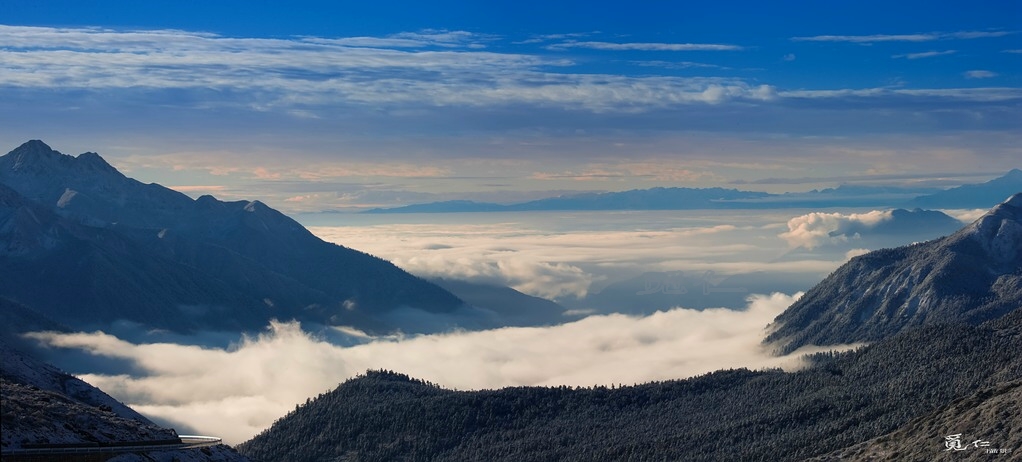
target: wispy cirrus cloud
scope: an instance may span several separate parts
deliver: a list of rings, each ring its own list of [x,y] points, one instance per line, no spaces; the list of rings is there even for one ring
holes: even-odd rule
[[[972,70],[962,73],[966,78],[973,79],[981,79],[997,77],[999,74],[995,72],[987,70]]]
[[[745,49],[742,46],[727,44],[689,43],[652,43],[648,42],[620,43],[597,41],[567,41],[562,43],[552,44],[546,47],[552,49],[580,48],[611,51],[736,51]]]
[[[593,35],[597,32],[583,32],[581,33],[544,34],[538,35],[534,35],[527,39],[513,42],[511,43],[518,45],[522,45],[542,43],[550,41],[561,40],[572,40]]]
[[[949,38],[960,39],[965,39],[988,38],[1001,37],[1016,34],[1016,31],[961,31],[957,32],[943,34]]]
[[[834,42],[868,43],[879,42],[892,42],[897,41],[920,42],[936,40],[939,38],[939,34],[876,34],[872,35],[824,35],[801,37],[791,37],[792,41]]]
[[[537,179],[535,174],[562,173],[581,178],[598,178],[591,166],[615,157],[635,159],[726,156],[733,162],[764,151],[763,142],[737,150],[709,149],[694,153],[691,139],[723,133],[749,135],[758,140],[788,137],[786,152],[797,151],[803,135],[846,136],[845,141],[869,135],[897,132],[914,136],[952,128],[970,132],[974,140],[991,139],[989,132],[1016,132],[1022,89],[1009,87],[966,88],[964,78],[930,88],[882,87],[853,77],[840,86],[793,84],[786,75],[746,68],[738,61],[751,58],[738,42],[676,43],[637,39],[622,43],[574,34],[547,35],[539,45],[513,45],[510,38],[463,31],[421,31],[370,37],[231,37],[191,31],[0,26],[0,111],[9,114],[0,133],[14,147],[41,127],[72,127],[58,132],[32,135],[50,140],[64,136],[70,149],[99,150],[119,167],[145,169],[129,156],[147,157],[174,154],[176,163],[152,164],[148,172],[169,168],[179,175],[170,180],[153,175],[147,180],[181,184],[226,184],[226,180],[280,182],[293,180],[394,182],[411,179],[393,190],[435,191],[438,178],[447,178],[443,193],[479,190],[452,177],[514,176],[517,188],[574,189],[580,184],[564,176],[562,185]],[[656,176],[610,168],[605,182],[589,181],[583,185],[597,189],[657,186],[672,180],[708,187],[709,177],[693,179],[682,167]],[[515,160],[508,167],[478,166],[462,161],[472,158]],[[678,59],[689,49],[728,61]],[[301,204],[310,205],[314,191],[290,191],[276,200],[311,196]],[[792,50],[774,50],[770,56],[799,53],[799,63],[812,64],[791,42]],[[984,152],[1003,152],[1003,146],[978,141]],[[267,199],[268,187],[248,189],[248,195]],[[521,162],[525,159],[544,159],[542,168]],[[572,44],[553,52],[545,45]],[[621,50],[616,53],[593,53],[602,49]],[[197,177],[200,170],[218,177]],[[953,78],[968,67],[951,71]]]
[[[333,39],[328,39],[313,37],[304,37],[303,41],[317,43],[356,47],[379,48],[414,48],[435,47],[480,49],[486,47],[486,43],[498,39],[494,36],[463,31],[433,30],[425,30],[418,32],[406,32],[380,37],[352,37]]]
[[[631,63],[638,66],[647,67],[655,67],[667,69],[690,69],[694,68],[715,69],[730,69],[727,67],[715,64],[687,61],[672,61],[654,60],[652,61],[632,61]]]
[[[961,31],[957,32],[939,32],[908,34],[884,34],[862,35],[824,35],[797,37],[792,37],[791,41],[838,42],[863,43],[888,42],[922,42],[953,39],[971,39],[1001,37],[1014,34],[1014,31]]]
[[[0,59],[6,64],[0,71],[0,85],[17,88],[104,91],[186,90],[205,93],[193,103],[210,107],[235,104],[258,110],[285,109],[304,118],[316,118],[316,108],[331,105],[388,105],[449,106],[536,105],[601,112],[631,111],[688,104],[717,103],[725,99],[761,98],[762,88],[735,78],[603,75],[545,72],[546,68],[572,66],[568,60],[531,54],[485,52],[474,48],[487,38],[475,34],[452,31],[400,34],[379,38],[328,39],[312,37],[280,38],[239,38],[171,30],[149,31],[120,31],[85,28],[70,29],[0,26]],[[718,50],[739,49],[732,45],[698,44],[611,44],[603,42],[578,42],[568,46],[629,49]],[[417,49],[424,46],[463,47],[455,50]],[[190,100],[178,98],[180,105]]]
[[[909,99],[915,99],[919,101],[940,101],[938,100],[961,102],[996,102],[1013,101],[1022,99],[1022,89],[1007,87],[979,88],[942,88],[904,89],[880,87],[872,88],[825,90],[802,90],[782,91],[778,92],[778,96],[784,98],[796,98],[846,100],[858,98],[867,98],[879,101],[893,101],[904,102]]]
[[[923,52],[892,55],[892,58],[902,58],[911,60],[925,58],[955,54],[958,51],[954,50],[946,50],[944,51],[931,51]]]
[[[8,93],[34,91],[114,95],[118,101],[146,101],[150,104],[204,110],[232,109],[285,115],[302,120],[325,120],[336,114],[355,113],[374,114],[392,110],[414,115],[419,110],[436,110],[531,107],[554,111],[580,111],[598,114],[634,114],[676,110],[693,105],[733,103],[768,103],[781,106],[809,98],[824,98],[834,101],[851,98],[868,98],[900,104],[906,96],[950,104],[962,101],[1001,101],[1017,99],[1018,89],[836,89],[783,91],[772,85],[739,77],[687,76],[575,72],[575,63],[558,54],[494,52],[478,48],[497,37],[461,31],[424,31],[379,37],[330,38],[310,37],[272,38],[241,38],[175,30],[127,31],[93,28],[64,28],[0,26],[0,87],[9,88]],[[736,51],[744,48],[732,44],[581,41],[565,41],[548,47],[629,51]],[[648,61],[642,65],[711,70],[724,68],[705,63]],[[26,93],[26,100],[35,100],[35,93]],[[746,111],[756,111],[756,105],[746,107]]]

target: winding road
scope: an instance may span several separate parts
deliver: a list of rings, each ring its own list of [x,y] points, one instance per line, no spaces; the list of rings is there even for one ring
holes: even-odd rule
[[[126,442],[102,445],[52,445],[48,447],[38,447],[4,450],[1,455],[4,461],[18,462],[23,461],[60,460],[104,461],[121,454],[130,453],[141,453],[209,447],[222,444],[221,438],[208,436],[188,435],[179,435],[178,440]]]

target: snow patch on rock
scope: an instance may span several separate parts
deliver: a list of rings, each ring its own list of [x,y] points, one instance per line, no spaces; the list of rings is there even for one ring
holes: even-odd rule
[[[77,191],[67,188],[60,198],[58,200],[56,204],[58,208],[65,208],[78,193]]]

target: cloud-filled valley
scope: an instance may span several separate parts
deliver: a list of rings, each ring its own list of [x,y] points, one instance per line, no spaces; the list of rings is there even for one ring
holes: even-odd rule
[[[144,414],[181,428],[223,436],[229,443],[238,443],[256,434],[309,397],[327,391],[344,380],[373,368],[399,371],[452,388],[482,389],[524,385],[565,385],[580,386],[628,384],[688,377],[723,368],[799,367],[798,357],[775,357],[761,343],[766,325],[798,296],[779,294],[751,296],[746,310],[719,309],[699,311],[680,309],[635,318],[618,314],[591,317],[561,325],[539,328],[505,328],[493,330],[377,339],[356,346],[340,347],[302,331],[297,323],[273,323],[265,333],[245,338],[226,349],[167,343],[133,344],[104,333],[34,333],[29,336],[50,347],[81,349],[97,356],[128,361],[136,372],[132,374],[104,375],[78,372],[82,379],[108,392]]]
[[[595,283],[654,270],[714,269],[725,272],[771,268],[771,261],[786,250],[781,242],[763,230],[774,226],[775,216],[745,217],[743,226],[723,224],[728,219],[719,217],[691,219],[691,215],[660,212],[627,212],[623,213],[521,214],[475,215],[466,223],[380,223],[361,226],[316,226],[309,228],[325,240],[358,248],[387,259],[414,274],[427,277],[443,277],[506,285],[526,293],[548,298],[584,298]],[[815,267],[823,271],[833,266],[833,262],[818,262]],[[629,230],[641,222],[644,229]]]
[[[709,271],[724,275],[755,273],[798,274],[803,281],[803,291],[849,258],[847,251],[864,248],[871,249],[929,239],[955,231],[963,223],[938,212],[881,210],[821,213],[782,209],[735,212],[701,212],[653,211],[645,212],[452,214],[452,222],[421,223],[415,218],[379,218],[363,215],[349,218],[346,226],[313,226],[309,229],[327,241],[358,248],[391,261],[413,274],[433,278],[446,278],[509,286],[528,294],[570,303],[584,298],[608,284],[650,271],[703,273]]]
[[[856,224],[897,223],[905,216],[877,210],[821,214],[786,210],[756,211],[570,213],[564,214],[444,214],[424,222],[409,216],[345,215],[345,225],[310,227],[318,236],[387,258],[414,274],[509,286],[530,294],[556,299],[571,310],[554,325],[476,330],[442,330],[435,334],[371,336],[340,326],[302,326],[282,318],[263,333],[247,336],[224,348],[224,333],[192,336],[130,335],[142,326],[124,326],[116,333],[32,333],[41,344],[59,348],[48,353],[59,362],[62,355],[81,361],[81,352],[118,365],[101,374],[87,370],[73,371],[142,412],[175,426],[222,435],[234,443],[247,439],[301,402],[369,369],[390,369],[460,390],[525,385],[612,385],[687,377],[723,368],[798,367],[798,357],[776,357],[762,343],[767,325],[800,295],[751,291],[777,284],[803,291],[862,249],[869,239],[840,239],[809,251],[789,249],[792,231],[804,229],[812,239],[834,239],[829,233]],[[662,287],[654,287],[661,298],[655,302],[639,289],[618,283],[644,274],[690,278],[704,288],[688,288],[687,298],[677,298]],[[717,309],[701,290],[732,285],[737,281],[754,284],[733,295],[741,304]],[[894,236],[908,243],[920,237],[919,233]],[[419,313],[421,323],[447,322]],[[613,312],[627,302],[640,308]],[[598,314],[580,318],[599,304]],[[869,238],[870,226],[856,231]],[[694,299],[701,309],[686,309]],[[321,224],[329,218],[306,217]]]

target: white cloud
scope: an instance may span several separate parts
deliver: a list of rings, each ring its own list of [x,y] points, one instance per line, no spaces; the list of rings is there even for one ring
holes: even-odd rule
[[[256,126],[264,140],[242,142],[241,137],[219,135],[219,143],[261,145],[274,141],[333,136],[333,155],[360,153],[336,148],[362,136],[375,148],[425,132],[455,134],[412,147],[413,152],[458,137],[522,129],[543,131],[556,137],[575,130],[614,128],[636,139],[662,133],[735,131],[777,134],[812,133],[826,127],[839,127],[843,133],[930,130],[945,123],[961,123],[963,116],[980,124],[969,128],[1003,130],[1004,113],[1011,114],[1022,91],[1012,88],[907,90],[877,89],[841,89],[802,91],[779,90],[765,76],[751,77],[746,68],[727,73],[733,76],[689,77],[626,68],[618,73],[592,74],[564,55],[532,47],[489,46],[506,39],[459,31],[424,31],[376,37],[306,37],[248,38],[170,30],[154,31],[0,26],[0,86],[6,87],[4,103],[20,113],[18,123],[29,129],[44,122],[77,127],[78,137],[101,138],[81,121],[125,131],[114,138],[160,133],[180,144],[181,132],[210,135],[236,124],[248,133]],[[572,45],[649,50],[725,50],[738,45],[721,44],[623,43],[579,40]],[[161,108],[151,117],[130,119],[131,124],[118,123],[141,105]],[[664,67],[703,67],[714,64],[684,61],[676,63],[649,62]],[[490,156],[488,146],[462,150],[477,156]],[[964,107],[961,102],[985,102],[997,107]],[[382,157],[409,153],[388,148]],[[917,103],[930,105],[933,110],[917,111]]]
[[[719,309],[700,311],[677,309],[645,317],[595,316],[563,325],[544,328],[516,328],[375,340],[358,346],[339,347],[307,335],[294,323],[273,323],[268,331],[226,350],[174,344],[132,344],[100,332],[71,334],[37,333],[30,336],[55,347],[83,349],[95,355],[129,360],[139,372],[137,376],[84,374],[80,377],[148,415],[205,433],[222,436],[229,444],[245,441],[302,402],[367,369],[391,369],[457,389],[483,389],[525,385],[560,385],[627,384],[692,376],[723,368],[798,367],[797,357],[773,357],[760,343],[765,325],[801,295],[774,294],[769,296],[751,296],[747,311]]]
[[[84,28],[72,29],[0,26],[0,85],[31,89],[141,90],[180,89],[207,93],[195,103],[207,107],[238,105],[264,112],[279,108],[305,118],[318,118],[317,107],[335,105],[489,106],[526,104],[603,112],[625,112],[699,103],[718,103],[727,99],[761,99],[761,87],[750,85],[739,79],[599,75],[544,72],[543,68],[571,66],[570,60],[534,55],[477,51],[491,37],[459,31],[433,31],[397,34],[383,38],[361,37],[334,39],[307,37],[262,39],[238,38],[171,30],[129,31]],[[699,44],[602,44],[598,42],[577,42],[575,46],[709,50],[740,49],[733,45]],[[456,49],[429,50],[427,46]]]
[[[980,79],[997,77],[1000,74],[987,70],[971,70],[963,73],[966,78],[973,79]]]
[[[901,98],[908,97],[923,101],[970,102],[989,102],[1012,101],[1022,98],[1022,89],[1014,88],[956,88],[934,89],[895,89],[878,87],[874,88],[827,90],[800,90],[782,91],[777,93],[780,98],[835,99],[870,98],[876,101],[881,101],[886,98],[897,97]]]
[[[359,249],[387,259],[411,273],[426,277],[442,277],[509,286],[526,293],[547,298],[584,297],[593,281],[600,279],[571,262],[593,247],[587,246],[561,247],[568,240],[566,235],[545,235],[535,230],[520,228],[512,224],[478,225],[459,225],[454,228],[447,224],[431,225],[389,225],[366,227],[313,227],[309,229],[326,240]],[[587,242],[598,248],[604,246],[591,240],[591,236],[576,236],[578,243]]]
[[[727,44],[704,44],[682,43],[621,43],[590,41],[570,41],[547,46],[551,49],[580,48],[614,51],[735,51],[744,49],[740,46]]]
[[[595,33],[565,33],[563,34],[552,34],[534,35],[528,39],[520,41],[512,42],[517,45],[541,43],[556,40],[574,39],[592,35]]]
[[[678,69],[701,68],[724,69],[729,69],[723,66],[712,64],[687,61],[670,61],[655,60],[651,61],[632,61],[632,64],[645,67],[655,67],[667,69]]]
[[[898,34],[852,35],[824,35],[804,37],[794,37],[790,40],[797,41],[843,42],[860,43],[902,41],[915,42],[930,41],[940,39],[940,34]]]
[[[989,212],[989,209],[945,209],[940,211],[966,224],[973,222]]]
[[[997,37],[1001,37],[1015,34],[1017,32],[1011,31],[961,31],[948,34],[945,35],[952,38],[963,39],[988,38]]]
[[[786,211],[716,216],[708,224],[705,216],[667,212],[641,212],[571,213],[521,215],[517,214],[469,215],[457,223],[378,224],[310,227],[310,231],[325,240],[365,251],[390,261],[409,272],[423,277],[442,277],[509,286],[528,294],[549,298],[570,299],[587,296],[594,284],[635,276],[644,271],[714,271],[724,274],[758,271],[805,273],[819,272],[821,277],[839,265],[837,260],[782,262],[775,261],[788,250],[773,229],[764,226],[782,223],[791,217]]]
[[[870,252],[870,250],[861,248],[852,249],[847,251],[845,255],[846,259],[850,259]]]
[[[788,221],[788,231],[778,235],[792,247],[803,247],[807,249],[813,249],[825,244],[844,243],[858,238],[857,234],[849,234],[849,229],[858,224],[872,227],[886,220],[890,220],[892,215],[890,211],[873,211],[862,214],[849,214],[814,212],[793,218]]]
[[[527,260],[514,252],[492,251],[488,260],[463,258],[451,259],[445,253],[464,253],[464,249],[438,248],[431,252],[421,255],[394,259],[393,263],[416,275],[431,277],[444,277],[500,285],[506,285],[528,294],[551,299],[566,297],[584,297],[595,277],[576,266],[567,263]]]
[[[885,34],[863,35],[824,35],[804,37],[794,37],[790,40],[797,41],[839,42],[862,43],[887,42],[919,42],[954,39],[970,39],[1000,37],[1015,34],[1009,31],[960,31],[958,32],[941,32],[910,34]]]
[[[384,37],[351,37],[336,39],[327,39],[311,37],[303,39],[307,42],[357,47],[380,48],[417,48],[433,46],[451,48],[471,48],[476,49],[485,47],[484,42],[494,40],[495,37],[464,31],[430,30],[426,30],[418,32],[409,32],[394,34]]]
[[[943,51],[933,51],[914,53],[892,55],[892,58],[903,58],[911,60],[932,57],[948,55],[953,54],[957,52],[956,50],[947,50]]]

